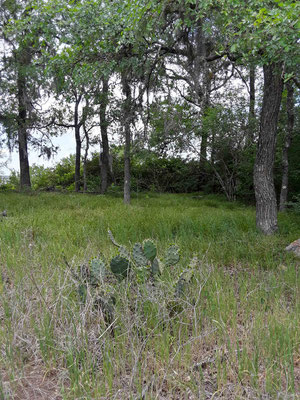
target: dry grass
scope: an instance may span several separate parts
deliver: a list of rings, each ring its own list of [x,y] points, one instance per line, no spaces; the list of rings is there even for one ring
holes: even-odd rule
[[[8,217],[1,222],[0,347],[0,399],[231,399],[296,399],[299,394],[300,368],[298,316],[299,312],[299,261],[282,251],[285,243],[300,235],[296,216],[281,216],[281,234],[273,238],[264,238],[254,231],[254,210],[239,206],[233,210],[219,199],[209,199],[218,203],[217,211],[183,196],[163,196],[136,200],[130,208],[122,206],[121,200],[115,198],[43,195],[39,196],[0,195],[0,205],[8,210]],[[161,251],[171,242],[177,242],[182,250],[182,261],[178,268],[167,272],[158,283],[147,282],[138,284],[127,280],[114,284],[116,302],[113,318],[108,322],[103,308],[95,306],[96,291],[111,290],[111,283],[96,290],[89,287],[85,303],[81,303],[78,294],[78,284],[71,271],[81,262],[87,262],[101,251],[108,258],[115,251],[105,235],[108,225],[112,228],[119,242],[127,243],[154,236]],[[174,301],[174,284],[180,270],[186,266],[193,253],[197,253],[199,261],[194,277],[183,297],[176,301],[176,309],[170,306]],[[195,236],[197,229],[202,232],[201,244]],[[220,253],[225,253],[223,264]]]

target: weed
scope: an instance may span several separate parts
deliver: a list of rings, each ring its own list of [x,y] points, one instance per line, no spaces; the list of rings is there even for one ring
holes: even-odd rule
[[[287,244],[300,237],[300,216],[291,212],[279,215],[280,234],[266,238],[256,231],[254,209],[250,207],[232,207],[220,197],[206,196],[196,199],[191,196],[139,194],[130,207],[125,207],[118,196],[67,195],[55,193],[43,193],[38,196],[12,193],[0,193],[0,210],[7,209],[7,216],[0,221],[1,278],[0,283],[0,397],[16,398],[22,386],[22,393],[29,393],[28,382],[34,382],[37,394],[43,392],[47,378],[64,399],[162,398],[195,399],[218,397],[243,399],[266,398],[295,398],[300,375],[298,318],[299,312],[299,261],[283,250]],[[117,262],[116,277],[110,267],[110,260],[121,256],[128,262],[121,267]],[[115,246],[107,235],[108,226],[114,234]],[[30,381],[32,368],[38,378]],[[142,241],[150,236],[153,241]],[[193,269],[193,280],[188,274]]]

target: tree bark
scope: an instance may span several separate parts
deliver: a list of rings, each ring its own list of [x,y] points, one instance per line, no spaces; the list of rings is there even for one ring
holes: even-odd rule
[[[108,83],[108,79],[103,79],[102,82],[103,86],[102,87],[102,91],[100,105],[100,123],[101,137],[102,153],[100,150],[100,159],[99,157],[100,165],[100,170],[101,182],[100,191],[103,195],[107,190],[108,186],[111,180],[110,172],[109,153],[109,146],[107,130],[108,124],[106,116],[106,112],[108,103],[108,90],[109,88]]]
[[[18,127],[18,145],[19,153],[20,175],[20,186],[21,190],[31,189],[31,186],[29,164],[28,153],[28,144],[27,121],[27,106],[26,79],[25,72],[26,68],[30,63],[30,54],[28,49],[24,49],[21,53],[19,64],[17,79],[17,88],[18,110],[18,119],[17,123]]]
[[[79,104],[81,100],[81,96],[77,97],[76,96],[74,115],[74,119],[75,139],[76,143],[75,164],[75,191],[79,193],[81,183],[80,178],[81,155],[81,146],[80,129],[81,125],[79,122],[79,111],[78,113]]]
[[[257,153],[254,168],[254,183],[256,202],[256,222],[257,228],[265,234],[270,235],[277,231],[277,205],[273,174],[273,170],[275,154],[277,128],[278,118],[283,88],[282,69],[282,64],[271,64],[264,66],[263,70],[264,74],[264,88],[262,108],[260,120],[260,127]]]
[[[203,28],[203,21],[199,20],[195,38],[195,44],[190,52],[191,56],[189,61],[190,67],[188,68],[193,79],[194,85],[194,91],[197,103],[201,106],[200,118],[204,118],[208,111],[210,106],[211,84],[211,77],[208,63],[205,58],[207,54],[205,36]],[[200,188],[206,182],[207,158],[208,137],[208,133],[202,130],[201,138],[199,168],[200,173],[198,181]]]
[[[124,204],[130,204],[131,196],[130,189],[131,191],[131,174],[130,167],[131,159],[130,161],[131,143],[131,128],[132,112],[131,108],[132,104],[131,94],[131,90],[126,74],[122,78],[123,92],[125,96],[123,111],[123,118],[125,139],[124,158]]]
[[[90,143],[88,131],[86,129],[85,124],[83,127],[84,130],[86,143],[84,156],[83,163],[83,191],[86,192],[87,190],[87,162],[89,147]]]
[[[294,90],[292,82],[287,82],[287,100],[286,104],[287,112],[287,131],[285,137],[284,145],[282,153],[282,181],[280,197],[280,202],[279,211],[285,211],[286,207],[287,198],[288,192],[288,173],[289,169],[288,154],[293,134],[294,126],[294,118],[295,120],[294,111]]]

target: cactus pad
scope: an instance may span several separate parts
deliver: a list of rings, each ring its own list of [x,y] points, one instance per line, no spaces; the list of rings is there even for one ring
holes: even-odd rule
[[[120,279],[126,278],[128,274],[130,267],[130,261],[126,258],[123,257],[119,255],[112,259],[110,263],[111,271]]]
[[[135,243],[132,250],[132,257],[137,267],[143,268],[141,267],[146,267],[148,263],[148,259],[145,256],[141,243]]]
[[[191,280],[193,276],[194,270],[191,268],[190,268],[183,271],[178,280],[175,289],[175,297],[182,297],[185,291],[186,286]]]
[[[122,245],[119,246],[119,251],[118,251],[120,256],[127,259],[130,259],[130,253],[126,247]]]
[[[155,258],[157,253],[157,250],[155,244],[150,240],[145,240],[143,246],[144,254],[147,259],[152,262]]]
[[[103,281],[107,274],[106,266],[104,260],[100,258],[95,258],[90,261],[90,276],[89,280],[91,285],[95,285],[96,286],[102,281]]]
[[[158,274],[158,276],[161,272],[160,267],[159,260],[155,257],[152,263],[151,264],[151,275],[154,276]]]
[[[121,247],[120,246],[116,241],[111,231],[108,229],[108,235],[113,244],[117,247]]]
[[[173,266],[179,262],[180,256],[179,251],[179,247],[175,245],[171,245],[167,250],[165,257],[165,265],[169,267],[172,266]]]

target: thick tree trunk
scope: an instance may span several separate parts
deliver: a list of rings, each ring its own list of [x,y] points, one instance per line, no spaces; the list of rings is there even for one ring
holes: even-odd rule
[[[206,51],[205,36],[203,28],[203,22],[199,20],[199,24],[196,35],[196,51],[194,63],[194,72],[195,92],[198,97],[198,104],[201,105],[201,115],[203,118],[206,114],[210,106],[211,79],[208,62],[206,60]],[[207,132],[202,132],[201,138],[200,155],[200,169],[205,170],[207,163],[207,154],[208,136]]]
[[[27,119],[26,84],[26,78],[24,74],[24,70],[30,62],[29,58],[25,53],[24,58],[21,54],[20,67],[18,72],[17,83],[17,88],[18,110],[18,145],[19,153],[20,175],[20,186],[21,190],[27,189],[31,189],[30,172],[29,168],[28,151]]]
[[[107,190],[108,186],[111,180],[110,174],[109,155],[109,146],[107,130],[108,124],[106,116],[106,112],[108,103],[108,90],[109,88],[108,83],[108,79],[103,79],[102,82],[103,85],[102,90],[100,105],[100,122],[102,153],[100,150],[100,168],[101,182],[100,191],[103,195]]]
[[[211,74],[208,63],[206,60],[206,41],[203,26],[203,21],[199,19],[197,30],[195,36],[195,44],[190,50],[190,56],[188,69],[193,79],[193,89],[196,101],[201,109],[200,114],[200,118],[205,117],[210,106],[211,80]],[[207,180],[207,168],[208,138],[209,140],[208,133],[203,130],[201,134],[200,154],[199,163],[199,175],[198,180],[199,188],[203,188],[203,184],[205,184]]]
[[[124,160],[124,203],[129,205],[131,198],[131,192],[130,194],[131,186],[130,156],[131,148],[131,122],[132,118],[131,117],[132,113],[131,106],[131,89],[126,76],[123,76],[122,82],[123,88],[123,92],[125,96],[125,99],[123,111],[124,113],[123,118],[125,139]]]
[[[280,203],[279,210],[283,212],[286,208],[286,206],[288,191],[288,169],[289,171],[288,153],[293,135],[294,123],[294,90],[292,82],[287,82],[287,100],[286,104],[287,112],[287,130],[283,149],[282,154],[282,181],[280,197]]]
[[[256,202],[256,222],[257,228],[265,234],[272,234],[277,231],[277,206],[275,189],[274,184],[273,171],[276,143],[277,125],[283,87],[282,68],[281,64],[264,65],[264,89],[262,109],[261,113],[258,146],[254,169],[254,182]]]

